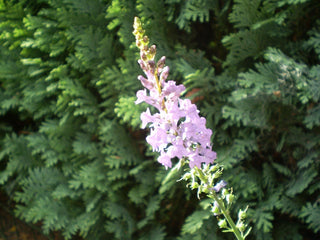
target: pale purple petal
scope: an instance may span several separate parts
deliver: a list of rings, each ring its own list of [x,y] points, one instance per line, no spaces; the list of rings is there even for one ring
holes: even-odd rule
[[[223,180],[222,180],[214,186],[213,189],[215,192],[218,192],[227,185],[227,184],[228,183]]]
[[[145,102],[159,109],[161,109],[161,102],[159,102],[159,100],[153,96],[148,96],[147,94],[147,90],[145,89],[143,90],[139,90],[136,95],[137,97],[137,101],[136,99],[135,104],[138,104],[142,102]]]
[[[172,158],[176,157],[180,159],[181,158],[185,156],[186,154],[185,147],[184,149],[183,145],[175,145],[175,144],[171,146],[167,149],[167,154]]]
[[[167,155],[165,154],[161,154],[158,158],[158,162],[165,166],[167,170],[168,166],[170,169],[172,166],[171,158]]]
[[[151,109],[147,108],[146,112],[141,113],[140,118],[142,122],[142,124],[141,128],[143,128],[144,129],[148,123],[153,122],[155,119],[155,117],[151,115],[150,110]]]
[[[138,78],[138,80],[140,80],[143,86],[147,88],[148,89],[152,89],[154,87],[154,83],[148,79],[145,78],[141,75],[139,75]]]
[[[147,142],[153,147],[153,151],[159,151],[163,149],[167,146],[167,132],[165,129],[159,128],[155,128],[151,130],[150,134],[146,139]]]
[[[163,87],[162,92],[164,96],[165,96],[167,100],[172,101],[177,101],[181,94],[185,89],[186,88],[182,85],[178,85],[178,87],[175,82],[171,80],[172,81],[165,82],[163,85]]]

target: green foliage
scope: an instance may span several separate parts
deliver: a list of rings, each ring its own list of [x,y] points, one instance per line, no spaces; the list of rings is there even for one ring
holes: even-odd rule
[[[320,230],[319,223],[320,211],[319,204],[317,203],[313,204],[313,205],[309,202],[302,208],[300,217],[302,218],[306,218],[306,223],[308,223],[310,228],[314,230],[315,232],[319,232]]]
[[[127,97],[123,96],[125,97],[120,97],[118,102],[115,104],[115,108],[114,110],[117,115],[118,118],[125,123],[130,123],[131,126],[135,128],[139,127],[140,123],[140,114],[146,107],[146,105],[138,105],[138,107],[140,111],[137,111],[137,107],[135,106],[135,102],[136,98],[131,96],[132,97]]]
[[[200,211],[196,211],[186,219],[186,222],[182,229],[182,232],[183,234],[190,233],[192,234],[197,232],[202,226],[203,225],[203,221],[209,218],[211,215],[210,211],[204,210]]]
[[[213,1],[203,0],[199,1],[191,0],[184,1],[176,0],[169,0],[165,2],[169,5],[168,12],[168,19],[171,21],[175,19],[174,23],[175,22],[181,30],[182,28],[188,32],[192,31],[191,30],[191,23],[199,21],[201,23],[209,21],[210,11],[215,10],[219,4],[218,1]]]
[[[41,222],[45,232],[59,230],[67,240],[79,235],[86,239],[180,239],[231,239],[230,235],[220,232],[216,225],[216,220],[210,212],[210,201],[196,198],[179,180],[184,173],[183,169],[166,171],[156,161],[156,156],[145,141],[146,131],[140,129],[140,114],[147,106],[134,104],[136,90],[143,88],[136,77],[142,73],[137,63],[138,51],[134,46],[132,31],[133,18],[137,15],[142,19],[151,43],[157,45],[158,57],[167,56],[167,65],[171,68],[169,78],[187,86],[184,95],[198,105],[201,114],[207,118],[207,126],[213,130],[213,147],[218,155],[217,161],[224,166],[224,178],[237,196],[232,215],[249,204],[248,217],[254,230],[247,239],[318,239],[320,230],[319,197],[320,148],[319,144],[320,110],[320,37],[319,0],[237,0],[233,1],[129,0],[63,0],[21,1],[1,0],[0,8],[0,185],[16,203],[16,214],[27,222]]]

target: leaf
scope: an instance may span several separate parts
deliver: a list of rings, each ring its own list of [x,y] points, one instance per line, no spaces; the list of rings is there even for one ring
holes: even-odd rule
[[[274,217],[271,211],[264,210],[261,208],[257,209],[256,209],[253,214],[254,214],[253,217],[255,220],[256,227],[264,232],[269,232],[271,231],[273,227],[273,223],[272,222],[274,219]]]
[[[153,227],[152,229],[148,231],[148,233],[143,235],[139,240],[150,240],[148,239],[157,240],[164,240],[166,236],[165,230],[163,226],[158,226],[160,225]]]
[[[182,233],[185,234],[189,233],[192,234],[199,230],[202,227],[204,220],[209,219],[211,215],[212,215],[210,211],[204,210],[197,211],[193,212],[186,220],[186,221],[182,228]]]
[[[298,172],[298,174],[295,180],[290,184],[286,193],[287,195],[292,197],[293,196],[304,191],[318,174],[317,170],[313,168],[309,168]]]
[[[318,203],[314,203],[313,205],[309,202],[302,208],[301,212],[300,217],[305,219],[306,223],[308,223],[310,228],[314,230],[315,234],[316,233],[320,231],[320,204]]]

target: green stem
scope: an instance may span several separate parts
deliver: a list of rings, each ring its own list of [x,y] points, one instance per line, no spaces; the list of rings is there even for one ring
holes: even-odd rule
[[[217,202],[222,213],[225,217],[234,234],[238,240],[245,240],[245,239],[242,235],[232,219],[224,205],[223,201],[217,196],[215,192],[211,190],[208,194],[212,198]],[[201,181],[210,188],[214,187],[210,185],[209,184],[206,177],[206,173],[203,172],[203,169],[198,169],[200,168],[195,167],[195,171],[196,170]]]
[[[225,217],[227,221],[232,229],[234,234],[238,240],[244,240],[244,237],[243,239],[242,235],[239,230],[236,226],[234,222],[230,216],[224,205],[222,200],[213,192],[210,193],[212,194],[210,194],[217,203],[218,203],[219,207],[220,208],[222,213]]]

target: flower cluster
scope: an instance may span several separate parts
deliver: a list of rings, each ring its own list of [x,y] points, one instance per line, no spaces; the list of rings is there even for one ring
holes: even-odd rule
[[[212,131],[206,128],[206,119],[199,116],[199,111],[196,106],[188,99],[179,98],[185,89],[184,85],[177,85],[175,81],[166,81],[169,74],[169,67],[165,65],[165,57],[163,57],[156,63],[154,59],[156,52],[156,47],[153,45],[149,47],[149,38],[145,36],[139,19],[135,17],[134,26],[134,34],[136,38],[136,44],[140,50],[140,56],[139,63],[146,76],[139,76],[138,78],[146,89],[137,91],[137,99],[136,104],[145,102],[155,107],[159,113],[151,114],[150,109],[141,114],[142,126],[144,129],[148,124],[151,130],[149,135],[146,140],[152,146],[153,150],[160,153],[158,161],[166,167],[172,167],[171,159],[176,157],[180,159],[186,159],[189,163],[190,168],[196,166],[200,169],[202,163],[211,164],[216,158],[216,154],[212,149],[210,142]]]
[[[219,218],[218,226],[226,232],[233,232],[235,236],[238,240],[245,240],[251,229],[246,230],[247,226],[244,222],[247,209],[239,212],[239,218],[236,224],[230,216],[229,210],[235,197],[230,190],[224,189],[227,183],[223,180],[216,182],[222,173],[222,168],[217,164],[212,164],[216,158],[216,154],[212,149],[210,142],[212,131],[206,128],[206,119],[199,116],[199,112],[196,106],[188,99],[181,99],[180,97],[185,90],[184,85],[177,85],[175,81],[166,81],[169,74],[169,67],[165,65],[165,56],[155,63],[156,45],[148,46],[150,40],[145,36],[140,20],[136,17],[134,21],[134,34],[136,38],[136,44],[140,50],[140,58],[138,61],[146,76],[137,77],[145,88],[137,92],[137,97],[136,104],[145,102],[157,109],[156,113],[152,114],[149,108],[145,112],[141,114],[142,126],[144,128],[148,125],[151,129],[150,134],[146,139],[153,149],[161,154],[157,160],[167,168],[173,166],[171,161],[174,157],[181,160],[170,172],[175,172],[183,165],[188,162],[190,167],[189,171],[185,173],[181,179],[189,181],[187,185],[192,189],[198,189],[197,194],[198,198],[204,194],[214,200],[212,210],[213,214]]]

